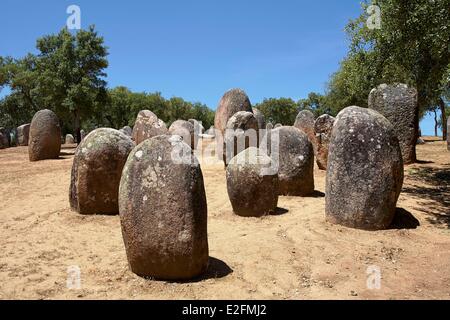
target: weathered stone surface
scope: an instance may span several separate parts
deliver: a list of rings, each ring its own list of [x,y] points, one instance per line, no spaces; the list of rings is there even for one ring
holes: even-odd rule
[[[314,167],[314,153],[312,144],[305,133],[299,129],[292,126],[283,126],[272,130],[271,157],[272,159],[278,159],[279,165],[279,194],[293,196],[306,196],[311,195],[314,191],[314,177],[313,173]],[[278,146],[273,142],[279,140]]]
[[[29,136],[30,128],[30,124],[25,124],[23,125],[22,125],[17,128],[17,140],[18,146],[28,146]]]
[[[280,123],[278,123],[274,126],[275,130],[276,128],[280,128],[284,126]]]
[[[317,149],[317,144],[315,131],[314,127],[315,123],[315,119],[314,115],[311,111],[307,110],[303,110],[298,113],[298,114],[295,121],[294,126],[295,127],[303,131],[308,137],[313,145],[314,150],[316,153]]]
[[[322,170],[326,170],[327,166],[329,146],[330,138],[331,140],[331,135],[335,118],[327,114],[324,114],[317,118],[315,122],[314,128],[316,136],[316,160],[318,167]]]
[[[65,144],[74,144],[75,142],[75,140],[72,134],[67,134],[65,138]]]
[[[236,113],[240,111],[245,111],[253,113],[252,107],[249,99],[247,95],[243,90],[239,89],[231,89],[224,94],[220,101],[216,111],[214,125],[215,129],[220,131],[223,135],[227,125],[229,119]]]
[[[223,160],[226,166],[232,158],[250,146],[258,147],[258,124],[253,112],[240,111],[233,115],[229,120],[226,127],[223,150]]]
[[[266,122],[265,118],[263,114],[260,110],[256,108],[252,108],[254,114],[258,124],[258,128],[262,130],[262,129],[266,129]]]
[[[204,272],[207,268],[209,256],[208,252],[207,229],[207,205],[202,172],[197,159],[191,152],[190,146],[181,141],[179,136],[162,135],[147,140],[135,148],[130,154],[123,171],[119,194],[119,202],[122,231],[129,264],[133,272],[141,276],[152,277],[165,280],[185,280],[193,278]],[[180,149],[184,151],[186,163],[173,160],[173,153],[177,154]]]
[[[80,130],[81,141],[79,142],[83,141],[86,136],[86,134],[85,130],[81,129],[83,130]]]
[[[182,137],[184,142],[189,145],[190,145],[191,149],[195,149],[198,141],[198,136],[196,136],[195,131],[194,125],[191,122],[183,120],[175,120],[177,121],[173,122],[169,129],[169,133],[172,135],[178,135]]]
[[[210,129],[206,130],[204,134],[205,135],[211,136],[215,137],[216,133],[216,131],[213,125],[212,127],[211,125]]]
[[[72,208],[81,214],[119,214],[118,199],[119,186],[123,168],[129,154],[134,147],[134,142],[125,134],[117,130],[109,128],[100,128],[93,131],[79,144],[74,157],[71,176],[70,194],[70,204]]]
[[[158,135],[163,135],[169,133],[165,123],[162,120],[158,119],[156,115],[152,112],[148,110],[144,110],[139,112],[133,130],[133,140],[138,144],[145,140]]]
[[[352,106],[341,111],[335,121],[330,144],[326,182],[326,218],[330,222],[354,228],[373,230],[385,229],[391,224],[396,208],[396,203],[402,187],[403,179],[403,164],[400,146],[393,126],[386,118],[374,110]]]
[[[205,133],[205,129],[201,122],[195,119],[190,119],[188,120],[194,127],[194,131],[197,136],[198,136]]]
[[[9,130],[9,138],[10,136],[9,143],[10,147],[16,147],[17,145],[17,128],[13,128]]]
[[[450,152],[450,117],[448,117],[447,122],[447,148]]]
[[[6,129],[4,128],[0,128],[0,149],[2,149],[9,148],[9,144],[8,133]]]
[[[119,130],[120,131],[125,134],[131,138],[133,134],[133,129],[131,127],[127,126],[124,127]]]
[[[29,141],[29,157],[30,161],[36,161],[48,159],[55,159],[59,157],[61,146],[61,130],[58,117],[51,110],[45,109],[46,110],[41,110],[36,113],[33,118],[30,126]]]
[[[226,171],[228,195],[235,214],[246,217],[260,217],[275,212],[278,200],[278,175],[276,171],[272,172],[267,172],[271,166],[271,159],[262,151],[254,147],[250,147],[240,153],[230,161]]]
[[[403,160],[404,164],[409,164],[416,161],[416,144],[418,136],[418,122],[419,112],[417,98],[417,89],[411,88],[404,84],[400,84],[390,85],[382,84],[370,92],[368,103],[370,108],[375,110],[383,115],[394,125],[394,129],[399,141],[402,152]]]

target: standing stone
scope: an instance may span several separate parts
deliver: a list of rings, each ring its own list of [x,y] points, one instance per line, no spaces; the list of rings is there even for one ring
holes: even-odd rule
[[[210,129],[206,130],[204,134],[205,135],[206,135],[210,136],[215,137],[216,133],[216,131],[213,125],[212,127],[211,125]]]
[[[254,147],[250,147],[240,153],[229,162],[226,173],[228,195],[235,214],[246,217],[260,217],[275,212],[278,201],[278,175],[276,170],[270,170],[272,163],[270,158],[262,151]]]
[[[391,223],[396,209],[396,205],[403,183],[403,164],[401,151],[394,127],[386,118],[374,110],[354,106],[343,109],[338,115],[335,122],[329,149],[328,167],[326,181],[326,217],[329,222],[359,229],[372,230],[386,229]]]
[[[72,208],[81,214],[119,214],[118,199],[119,186],[123,168],[129,154],[133,148],[134,144],[130,137],[117,130],[109,128],[100,128],[93,131],[79,144],[74,157],[71,176],[70,195],[70,204]]]
[[[266,127],[266,123],[265,118],[263,114],[260,110],[256,108],[252,108],[254,114],[258,124],[258,128],[261,130],[265,129]]]
[[[233,115],[228,121],[224,138],[223,155],[223,160],[226,166],[233,157],[251,146],[258,147],[258,123],[253,113],[251,112],[240,111]]]
[[[202,172],[197,159],[191,152],[190,147],[181,140],[179,136],[162,135],[144,141],[131,152],[123,171],[119,194],[119,203],[122,232],[129,264],[133,272],[140,276],[151,277],[164,280],[188,280],[200,275],[207,269],[209,256],[208,251],[207,228],[207,205]],[[184,155],[181,162],[174,154],[178,155],[182,151]]]
[[[74,144],[75,142],[75,140],[72,134],[67,134],[65,138],[65,144]]]
[[[313,173],[314,167],[314,153],[312,144],[305,133],[299,129],[292,126],[283,126],[272,130],[271,135],[271,160],[278,159],[279,167],[279,194],[289,196],[306,196],[311,195],[314,191],[314,177]],[[279,141],[278,146],[275,140]]]
[[[125,134],[131,138],[133,133],[133,129],[131,127],[127,126],[123,127],[123,128],[118,131],[120,131]]]
[[[30,161],[36,161],[48,159],[56,159],[59,157],[61,146],[61,130],[58,117],[51,110],[45,109],[46,110],[41,110],[36,113],[33,118],[30,126],[29,141],[29,157]]]
[[[227,125],[229,119],[236,113],[240,111],[244,111],[252,113],[252,107],[249,99],[247,95],[243,90],[239,89],[232,89],[227,91],[221,99],[218,107],[215,114],[215,118],[214,125],[215,129],[220,131],[223,135]]]
[[[194,131],[197,136],[198,136],[205,133],[205,129],[201,122],[196,120],[197,119],[191,119],[187,120],[194,126]]]
[[[4,128],[0,128],[0,149],[2,149],[9,148],[9,144],[8,133],[6,129]]]
[[[152,112],[148,110],[144,110],[139,112],[133,130],[133,140],[138,144],[145,140],[158,135],[163,135],[169,133],[165,123],[162,120],[158,119],[156,115]]]
[[[81,141],[79,142],[83,141],[86,136],[86,134],[85,130],[81,129],[83,130],[80,130],[80,137]]]
[[[9,130],[9,137],[10,137],[9,141],[10,147],[16,147],[17,145],[17,128],[14,128]]]
[[[28,146],[29,137],[30,125],[31,124],[26,124],[19,126],[17,129],[17,138],[18,146]]]
[[[315,124],[315,119],[314,115],[311,111],[307,110],[303,110],[298,113],[298,114],[295,121],[294,126],[295,127],[303,131],[308,137],[313,145],[313,147],[316,154],[317,147],[317,144],[315,130],[314,126]]]
[[[169,133],[172,135],[178,135],[182,137],[184,142],[190,146],[193,151],[196,147],[197,141],[198,141],[198,137],[196,137],[195,132],[194,126],[191,122],[183,120],[175,120],[177,121],[173,122],[169,129]]]
[[[317,147],[316,152],[316,160],[318,167],[322,170],[326,170],[327,166],[329,146],[330,138],[331,140],[331,135],[335,118],[327,114],[324,114],[317,118],[315,122],[314,129],[315,130]]]
[[[448,117],[447,122],[447,148],[450,152],[450,117]]]
[[[388,85],[382,84],[370,92],[368,103],[370,108],[379,112],[383,115],[394,125],[394,129],[399,141],[402,153],[404,165],[416,162],[416,144],[418,136],[418,125],[419,113],[417,97],[417,89],[411,88],[404,84]]]

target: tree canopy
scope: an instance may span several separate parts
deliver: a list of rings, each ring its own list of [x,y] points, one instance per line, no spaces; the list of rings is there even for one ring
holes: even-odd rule
[[[29,54],[22,58],[0,57],[0,90],[7,86],[11,92],[0,101],[0,126],[15,127],[28,122],[39,109],[52,109],[60,119],[64,133],[71,132],[79,135],[82,127],[88,130],[104,126],[119,128],[128,125],[132,126],[139,111],[148,108],[169,125],[176,120],[194,118],[202,122],[205,127],[212,126],[215,114],[205,104],[188,102],[179,97],[166,99],[159,93],[136,93],[123,86],[107,89],[106,77],[107,59],[108,51],[103,39],[92,26],[87,29],[72,33],[65,28],[57,34],[45,36],[37,40],[38,55]]]

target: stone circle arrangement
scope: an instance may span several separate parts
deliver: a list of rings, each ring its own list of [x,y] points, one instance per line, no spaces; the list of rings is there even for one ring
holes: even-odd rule
[[[240,89],[232,89],[224,94],[217,108],[213,128],[206,131],[196,119],[177,120],[169,127],[150,110],[142,110],[138,114],[133,128],[127,126],[121,129],[99,128],[86,135],[82,132],[82,140],[78,145],[73,159],[69,197],[71,208],[81,214],[119,214],[127,258],[131,270],[137,275],[161,280],[184,281],[199,277],[207,270],[209,258],[207,230],[207,202],[201,166],[194,152],[199,138],[214,139],[218,152],[216,156],[224,162],[228,194],[234,214],[244,218],[265,216],[276,213],[279,196],[309,197],[314,195],[314,162],[320,170],[326,170],[325,219],[330,223],[365,230],[380,230],[388,228],[393,220],[404,177],[404,165],[416,161],[415,149],[419,131],[417,124],[418,107],[416,90],[403,84],[383,84],[372,90],[368,98],[369,109],[351,106],[341,111],[335,118],[326,114],[316,118],[310,110],[301,110],[291,126],[268,123],[260,110],[253,108],[246,93]],[[61,150],[61,129],[56,114],[49,110],[40,110],[29,123],[16,128],[17,145],[28,146],[30,162],[58,158]],[[10,145],[9,134],[4,128],[0,128],[0,149]],[[72,135],[67,135],[64,142],[72,145],[76,141]],[[447,124],[450,133],[450,118]]]

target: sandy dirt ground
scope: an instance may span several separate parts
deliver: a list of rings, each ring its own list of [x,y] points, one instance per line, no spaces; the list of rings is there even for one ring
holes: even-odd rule
[[[199,279],[183,283],[155,281],[138,277],[128,269],[118,216],[82,216],[69,209],[68,193],[74,146],[64,146],[60,159],[29,163],[26,146],[0,150],[0,299],[450,299],[450,154],[444,142],[426,137],[427,144],[418,146],[419,163],[405,167],[405,184],[399,200],[395,222],[390,230],[373,232],[356,230],[325,223],[324,208],[325,172],[315,169],[316,192],[314,197],[280,197],[278,214],[259,218],[243,218],[233,215],[227,195],[225,175],[222,164],[202,164],[208,203],[208,229],[210,253],[210,266],[207,273]],[[79,266],[81,273],[81,289],[67,288],[68,266]],[[380,289],[369,289],[367,269],[375,265],[381,272]]]

